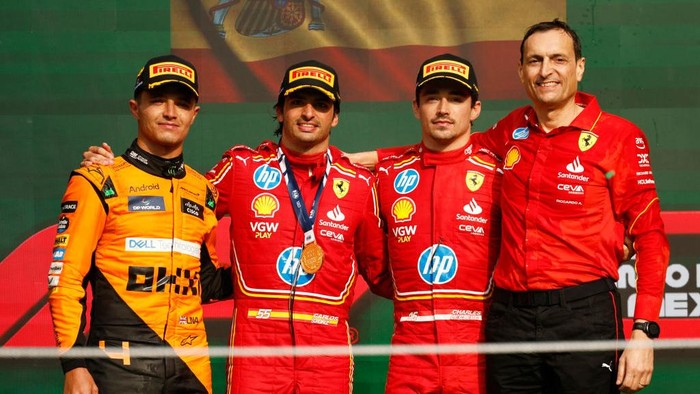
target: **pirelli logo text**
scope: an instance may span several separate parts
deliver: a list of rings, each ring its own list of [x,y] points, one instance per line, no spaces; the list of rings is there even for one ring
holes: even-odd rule
[[[462,76],[468,80],[470,71],[468,66],[459,62],[444,60],[434,62],[430,63],[424,66],[423,73],[424,77],[427,77],[435,73],[450,73]]]
[[[318,80],[324,82],[330,86],[334,86],[334,75],[320,68],[314,67],[300,67],[290,71],[289,78],[290,83],[302,78],[309,78]]]
[[[151,78],[163,75],[177,75],[185,77],[193,83],[195,82],[195,71],[191,68],[179,63],[169,62],[164,62],[160,63],[157,63],[150,66],[149,70]]]
[[[195,271],[179,268],[175,269],[175,274],[168,274],[166,267],[154,267],[130,266],[128,270],[128,280],[126,288],[127,291],[149,292],[164,292],[168,291],[176,294],[197,296],[200,292],[200,283],[199,279],[200,275],[199,271]]]

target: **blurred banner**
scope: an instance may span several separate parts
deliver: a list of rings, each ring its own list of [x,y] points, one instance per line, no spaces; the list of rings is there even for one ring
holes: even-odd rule
[[[55,224],[35,234],[23,243],[0,263],[0,276],[13,279],[9,286],[9,291],[0,298],[0,309],[6,312],[0,316],[0,346],[53,346],[54,343],[47,301],[47,261],[52,261],[52,241],[56,234]],[[662,214],[674,254],[666,276],[666,287],[660,322],[663,339],[682,338],[696,338],[700,332],[700,264],[697,258],[700,254],[700,244],[696,241],[700,231],[700,211],[684,212],[662,212]],[[633,262],[622,263],[619,269],[620,278],[617,283],[622,299],[622,312],[627,334],[631,329],[632,317],[636,295],[636,277]],[[217,253],[222,260],[230,261],[228,228],[230,219],[226,217],[221,220],[217,230]],[[232,315],[233,301],[226,301],[205,306],[205,318],[229,320]],[[358,280],[354,300],[361,298],[368,288],[364,280]]]
[[[171,0],[172,47],[174,52],[194,61],[203,76],[203,100],[209,102],[269,101],[276,96],[282,74],[289,64],[312,58],[333,66],[340,75],[342,99],[352,101],[401,101],[413,99],[416,70],[423,60],[441,53],[449,52],[468,58],[474,65],[483,94],[482,99],[516,99],[524,97],[516,75],[520,40],[526,28],[538,21],[566,17],[566,0],[495,0],[489,1],[419,0]]]

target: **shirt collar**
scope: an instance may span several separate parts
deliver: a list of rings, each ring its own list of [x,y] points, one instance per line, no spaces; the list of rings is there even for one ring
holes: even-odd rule
[[[571,123],[568,127],[571,127],[580,130],[593,130],[597,121],[600,117],[601,109],[595,96],[580,91],[575,94],[575,103],[583,108],[583,110]],[[533,126],[536,129],[540,130],[536,113],[533,107],[530,106],[525,114],[529,125]]]
[[[443,164],[450,164],[459,162],[465,160],[468,154],[471,154],[472,148],[472,144],[468,143],[464,146],[458,149],[449,151],[443,151],[439,152],[430,150],[422,143],[420,143],[418,149],[421,155],[422,164],[426,166],[431,166]]]

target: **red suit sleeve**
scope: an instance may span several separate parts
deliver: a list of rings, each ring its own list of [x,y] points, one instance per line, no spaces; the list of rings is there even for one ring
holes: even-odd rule
[[[380,296],[391,299],[393,296],[393,288],[391,276],[388,264],[388,255],[386,245],[386,235],[382,227],[381,221],[379,217],[379,210],[376,186],[376,181],[374,177],[371,178],[371,192],[367,202],[363,217],[358,227],[354,244],[355,254],[358,260],[359,271],[368,284],[372,292]]]
[[[635,319],[658,320],[664,289],[666,269],[669,261],[670,250],[660,213],[660,206],[651,167],[648,143],[642,131],[632,124],[628,123],[631,133],[627,133],[619,147],[619,153],[613,171],[608,173],[610,182],[614,212],[622,220],[628,233],[633,240],[637,254],[635,267],[637,274],[637,295],[634,315]]]
[[[234,159],[230,150],[223,154],[221,160],[206,174],[206,178],[215,186],[218,192],[218,200],[216,208],[216,217],[219,219],[229,213],[229,202],[231,197],[233,182],[233,173]]]
[[[470,137],[470,142],[484,147],[495,154],[500,158],[505,158],[505,148],[508,141],[504,132],[504,128],[499,128],[497,123],[490,129],[484,132],[472,133]]]
[[[414,144],[410,145],[406,145],[404,146],[392,147],[380,148],[376,150],[378,157],[378,161],[380,162],[387,157],[399,155],[406,151],[409,148],[413,147]]]

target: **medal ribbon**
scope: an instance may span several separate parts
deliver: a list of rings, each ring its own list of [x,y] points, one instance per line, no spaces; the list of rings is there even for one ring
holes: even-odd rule
[[[304,246],[315,241],[315,237],[313,232],[313,228],[320,198],[330,171],[330,152],[327,152],[326,170],[316,193],[311,212],[307,211],[301,192],[290,165],[282,150],[278,146],[278,155],[280,158],[280,168],[284,176],[285,181],[295,214],[304,232]]]

